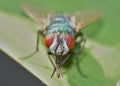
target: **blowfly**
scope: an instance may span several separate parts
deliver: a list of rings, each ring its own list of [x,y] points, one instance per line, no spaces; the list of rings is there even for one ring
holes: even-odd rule
[[[40,9],[38,9],[30,5],[23,5],[23,7],[22,8],[25,13],[37,23],[41,25],[42,26],[42,30],[39,30],[37,33],[37,40],[36,51],[39,51],[39,37],[40,33],[44,38],[44,41],[47,48],[49,48],[49,49],[48,53],[47,51],[48,57],[54,68],[54,70],[51,76],[52,78],[55,72],[56,72],[58,78],[62,75],[61,68],[66,61],[71,57],[71,50],[76,46],[78,46],[80,48],[77,55],[80,55],[84,47],[86,41],[84,37],[83,39],[83,35],[81,31],[80,30],[89,24],[97,20],[101,17],[101,12],[95,11],[90,11],[76,12],[72,14],[62,13],[55,13],[44,11]],[[50,55],[56,56],[55,57],[55,61],[54,63],[50,57]],[[78,56],[77,59],[77,67],[80,72],[80,69],[78,63]],[[81,37],[81,39],[77,40],[75,40],[79,37]]]

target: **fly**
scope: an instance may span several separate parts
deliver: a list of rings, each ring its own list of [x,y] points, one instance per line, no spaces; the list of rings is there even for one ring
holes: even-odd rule
[[[56,72],[58,78],[62,75],[61,68],[68,59],[70,58],[71,54],[71,50],[76,46],[78,46],[80,48],[77,54],[79,56],[84,48],[85,43],[86,41],[84,37],[83,39],[83,35],[81,31],[80,30],[89,24],[97,20],[101,17],[101,13],[97,11],[93,11],[77,12],[71,15],[71,14],[64,13],[60,14],[49,13],[45,11],[32,7],[34,6],[27,5],[25,5],[22,7],[24,12],[31,18],[36,22],[41,25],[43,29],[38,31],[37,34],[37,41],[36,52],[39,51],[39,35],[41,34],[44,38],[45,44],[49,49],[48,53],[47,51],[48,57],[54,68],[54,70],[51,76],[52,78],[55,72]],[[78,57],[76,57],[78,71],[81,73],[78,61]],[[54,55],[55,57],[55,64],[50,57],[50,55]],[[77,40],[78,37],[81,37],[81,39]],[[81,75],[85,76],[84,74]],[[83,45],[80,45],[81,44]]]

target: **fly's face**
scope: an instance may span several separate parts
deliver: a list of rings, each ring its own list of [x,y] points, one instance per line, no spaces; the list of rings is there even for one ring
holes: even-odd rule
[[[56,33],[48,35],[45,37],[45,43],[48,48],[49,48],[51,53],[56,56],[56,59],[55,64],[50,60],[53,65],[54,69],[53,74],[52,72],[51,78],[53,76],[55,71],[56,71],[56,73],[59,79],[60,75],[62,75],[61,71],[61,67],[64,63],[64,61],[61,61],[63,55],[64,56],[66,53],[67,55],[71,48],[72,49],[73,48],[75,43],[74,38],[70,35],[64,33],[56,32]]]
[[[64,33],[56,32],[56,33],[48,35],[47,37],[46,35],[45,42],[46,46],[48,47],[53,54],[58,55],[64,55],[69,52],[69,50],[73,48],[74,46],[74,42],[75,44],[74,39],[71,35],[69,35]]]

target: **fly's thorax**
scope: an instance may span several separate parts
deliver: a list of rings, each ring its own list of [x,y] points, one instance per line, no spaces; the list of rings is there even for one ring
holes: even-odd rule
[[[73,48],[74,46],[74,39],[71,35],[63,33],[58,32],[50,35],[48,35],[46,36],[45,41],[46,46],[48,47],[53,54],[58,55],[64,55],[69,52],[69,50]]]
[[[51,21],[51,22],[48,27],[46,34],[47,35],[57,32],[63,32],[71,35],[74,36],[73,27],[70,20],[66,17],[64,16],[59,16],[57,17]]]

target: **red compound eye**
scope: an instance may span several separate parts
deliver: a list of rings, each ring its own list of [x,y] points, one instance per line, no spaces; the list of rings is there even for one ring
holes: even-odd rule
[[[53,35],[49,35],[45,37],[45,43],[48,48],[49,48],[51,44],[52,44],[54,39],[54,35],[52,34]]]
[[[66,42],[69,49],[72,49],[73,48],[75,43],[74,38],[70,35],[66,35]]]

